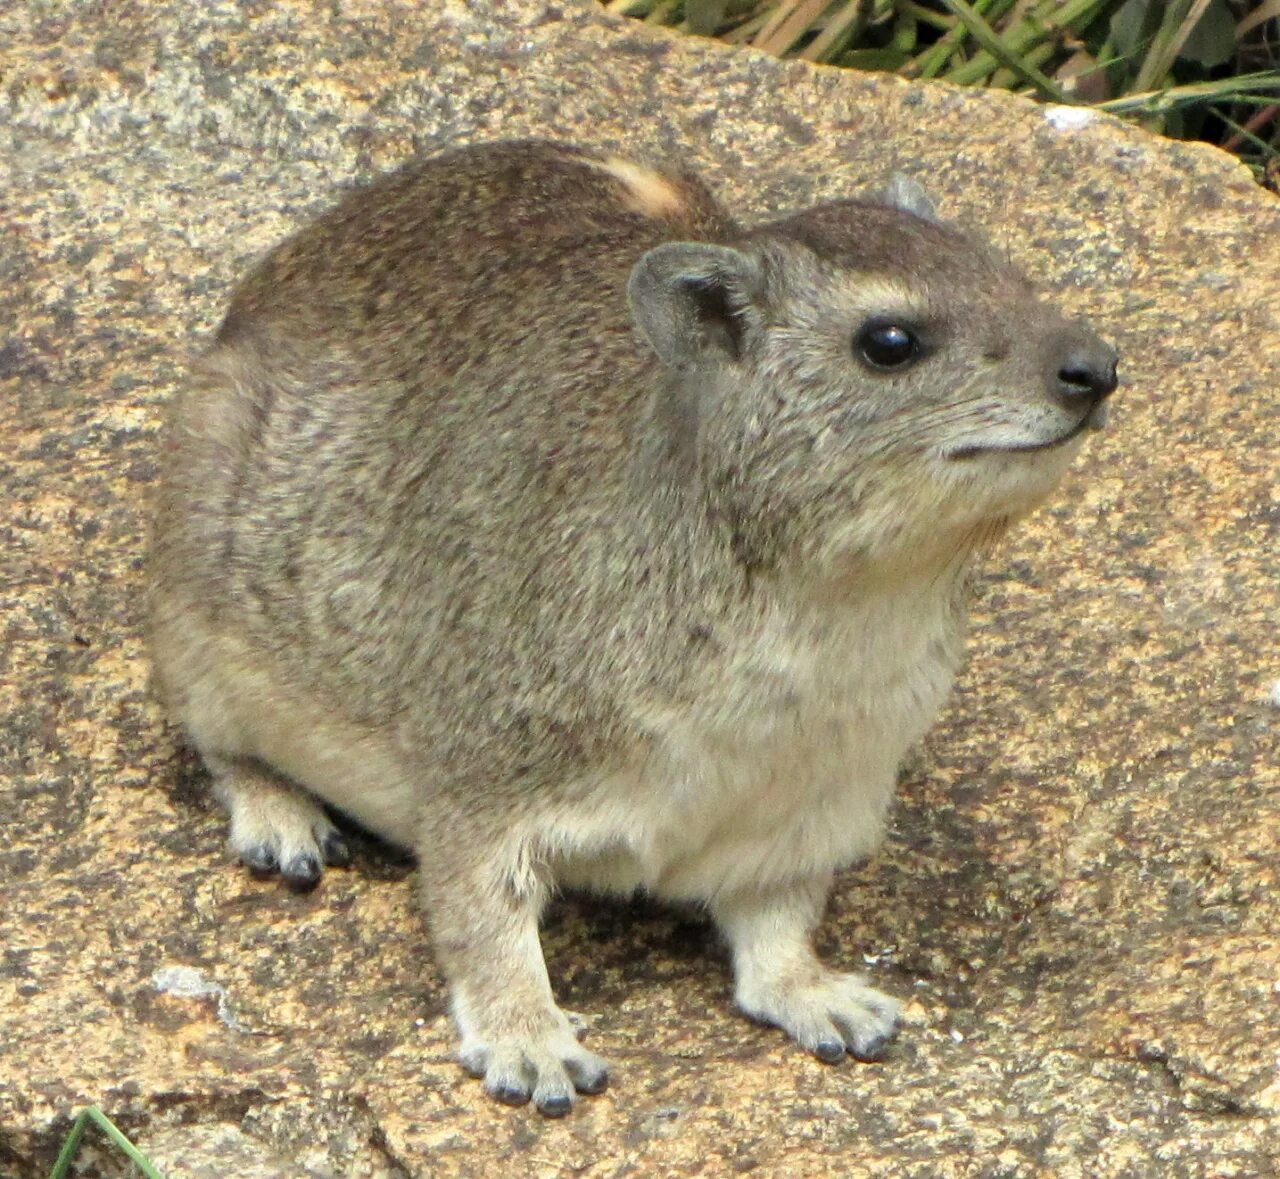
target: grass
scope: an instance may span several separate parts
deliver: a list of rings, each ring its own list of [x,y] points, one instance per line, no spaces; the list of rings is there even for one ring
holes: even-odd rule
[[[96,1106],[83,1108],[77,1116],[56,1160],[50,1179],[66,1179],[85,1133],[90,1125],[94,1125],[127,1157],[144,1179],[165,1179],[162,1174]]]
[[[1239,155],[1271,187],[1280,192],[1280,0],[601,0],[607,10],[633,18],[813,62],[1005,89],[1055,103],[1092,105],[1172,137],[1204,139]]]

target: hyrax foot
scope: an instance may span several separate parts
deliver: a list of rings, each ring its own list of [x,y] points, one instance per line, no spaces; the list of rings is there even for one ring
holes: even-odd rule
[[[879,1060],[897,1029],[898,1002],[868,986],[859,976],[823,969],[816,976],[800,981],[781,982],[749,991],[740,991],[736,999],[740,1009],[753,1018],[782,1028],[805,1049],[827,1063],[837,1063],[847,1054],[861,1061]]]
[[[507,1032],[495,1029],[486,1037],[472,1033],[465,1035],[458,1054],[462,1065],[474,1076],[483,1078],[486,1091],[504,1104],[523,1105],[531,1099],[540,1113],[549,1117],[560,1117],[570,1112],[577,1093],[598,1094],[608,1086],[607,1064],[599,1057],[581,1047],[570,1022],[557,1010],[538,1022],[539,1027]]]
[[[253,762],[206,759],[214,776],[214,791],[230,813],[230,847],[255,874],[279,874],[291,888],[311,889],[319,880],[325,865],[342,866],[350,862],[351,855],[345,840],[315,800],[298,787]]]

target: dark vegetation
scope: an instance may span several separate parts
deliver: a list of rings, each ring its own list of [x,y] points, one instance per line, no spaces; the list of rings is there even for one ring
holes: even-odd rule
[[[648,22],[817,63],[896,72],[902,76],[1008,89],[1052,102],[1093,105],[1173,137],[1205,140],[1239,155],[1271,189],[1280,192],[1280,0],[766,0],[606,0],[605,9]]]

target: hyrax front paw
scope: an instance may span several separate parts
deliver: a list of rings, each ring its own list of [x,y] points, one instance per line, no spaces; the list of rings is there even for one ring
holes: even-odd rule
[[[502,1020],[495,1020],[483,1031],[465,1032],[458,1059],[473,1076],[483,1078],[487,1093],[508,1105],[522,1105],[532,1099],[539,1112],[548,1117],[561,1117],[571,1110],[576,1093],[598,1094],[608,1086],[608,1070],[604,1060],[580,1046],[573,1028],[564,1014],[554,1008],[533,1020],[519,1019],[502,1028]]]
[[[314,799],[292,784],[257,766],[210,761],[215,777],[215,790],[230,813],[230,847],[255,874],[270,875],[278,872],[288,886],[298,889],[312,888],[319,880],[325,865],[345,866],[352,858],[345,840]]]
[[[805,1049],[827,1063],[837,1063],[847,1054],[864,1061],[879,1060],[896,1030],[899,1005],[895,1000],[868,986],[859,976],[825,969],[801,980],[778,981],[768,985],[739,990],[737,1004],[750,1017],[782,1028]]]

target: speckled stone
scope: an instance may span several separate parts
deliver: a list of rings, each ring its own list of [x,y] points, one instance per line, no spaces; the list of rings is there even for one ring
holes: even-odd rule
[[[1015,98],[791,65],[606,18],[587,4],[122,0],[22,0],[0,8],[0,617],[0,799],[0,1176],[45,1176],[74,1108],[94,1101],[178,1176],[915,1176],[1262,1176],[1276,1174],[1280,1142],[1280,712],[1267,699],[1280,675],[1280,203],[1213,149],[1165,142],[1105,117],[1080,122]],[[566,1006],[589,1013],[590,1043],[615,1063],[614,1089],[559,1123],[492,1105],[451,1061],[443,989],[412,901],[411,869],[369,844],[310,897],[251,880],[226,857],[222,821],[149,701],[138,605],[158,414],[249,261],[354,180],[446,143],[543,133],[631,150],[685,152],[740,211],[760,215],[863,189],[898,168],[925,178],[947,213],[984,229],[1073,312],[1088,314],[1122,349],[1124,382],[1110,432],[1091,444],[1059,495],[992,560],[978,590],[971,658],[951,706],[906,775],[894,829],[879,858],[841,877],[821,939],[827,952],[907,1000],[908,1028],[883,1064],[830,1069],[728,1011],[726,961],[696,918],[649,908],[561,902],[545,934],[554,985]],[[98,1148],[81,1175],[126,1174]]]

